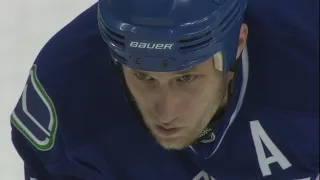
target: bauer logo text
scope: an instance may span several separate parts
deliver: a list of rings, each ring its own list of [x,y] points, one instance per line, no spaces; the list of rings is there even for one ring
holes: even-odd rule
[[[139,42],[133,41],[130,43],[130,47],[136,48],[147,49],[165,50],[170,50],[172,49],[174,44],[172,42],[171,44],[167,43],[151,43]]]

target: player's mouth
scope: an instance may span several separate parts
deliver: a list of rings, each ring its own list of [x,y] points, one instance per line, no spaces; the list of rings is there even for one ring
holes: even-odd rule
[[[160,136],[162,137],[166,137],[173,136],[179,133],[182,128],[180,127],[165,128],[162,126],[156,125],[155,128],[156,133]]]

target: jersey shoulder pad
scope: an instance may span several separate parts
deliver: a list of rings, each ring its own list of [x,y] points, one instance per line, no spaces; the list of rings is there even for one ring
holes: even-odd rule
[[[11,122],[32,145],[41,151],[47,151],[51,149],[54,145],[58,124],[58,118],[54,103],[39,79],[37,73],[37,66],[33,65],[32,69],[30,71],[28,79],[22,94],[14,110],[11,115]]]

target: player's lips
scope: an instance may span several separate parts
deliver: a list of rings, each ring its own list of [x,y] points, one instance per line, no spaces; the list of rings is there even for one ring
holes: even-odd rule
[[[176,127],[166,128],[162,126],[158,125],[156,125],[155,128],[156,133],[160,135],[161,136],[165,137],[172,136],[178,133],[182,128],[180,127]]]

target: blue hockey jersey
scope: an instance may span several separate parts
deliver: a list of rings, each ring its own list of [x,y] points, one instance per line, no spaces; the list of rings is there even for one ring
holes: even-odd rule
[[[17,151],[24,161],[25,167],[26,179],[34,178],[38,180],[247,180],[315,180],[319,172],[319,33],[319,0],[312,0],[307,2],[299,0],[254,0],[249,2],[245,19],[249,27],[248,47],[244,53],[235,80],[236,88],[222,122],[214,133],[215,141],[208,143],[198,143],[180,151],[167,151],[160,147],[146,129],[127,101],[123,87],[110,65],[110,55],[107,46],[100,36],[97,20],[97,5],[93,5],[56,34],[43,48],[32,66],[28,80],[21,96],[11,116],[12,128],[12,140]]]

